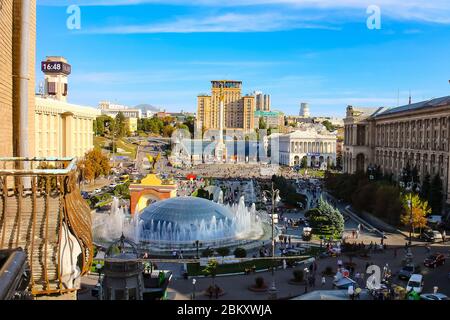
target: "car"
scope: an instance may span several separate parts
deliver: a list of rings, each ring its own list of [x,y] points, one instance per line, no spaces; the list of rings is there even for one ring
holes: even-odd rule
[[[440,293],[430,293],[426,294],[421,294],[420,296],[421,300],[429,300],[438,301],[449,300],[449,297],[444,294]]]
[[[415,264],[407,264],[399,271],[398,276],[399,279],[406,280],[410,279],[411,275],[416,274],[418,274],[420,271],[420,266]]]
[[[442,216],[438,215],[431,215],[427,218],[427,222],[430,224],[434,224],[436,225],[441,223],[442,221]]]
[[[436,253],[429,256],[424,260],[424,264],[426,267],[430,267],[434,268],[441,265],[445,264],[445,257],[444,255],[439,253]]]
[[[442,241],[442,235],[439,231],[435,230],[427,229],[422,232],[420,236],[421,239],[430,242],[435,242]]]
[[[422,292],[424,284],[423,277],[421,274],[412,274],[407,284],[406,289],[407,292],[414,291],[419,294]]]
[[[101,193],[102,191],[102,189],[98,188],[94,190],[94,193]]]
[[[113,183],[109,185],[109,188],[114,189],[117,187],[117,184]]]

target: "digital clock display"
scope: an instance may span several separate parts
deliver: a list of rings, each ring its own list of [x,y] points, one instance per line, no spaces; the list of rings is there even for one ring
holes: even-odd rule
[[[47,73],[62,73],[68,76],[71,72],[71,66],[68,64],[63,62],[47,61],[43,61],[41,64],[41,68],[42,72]]]

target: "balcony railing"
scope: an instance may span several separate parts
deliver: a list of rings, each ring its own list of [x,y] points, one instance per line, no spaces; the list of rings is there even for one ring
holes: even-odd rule
[[[88,271],[92,260],[92,237],[90,209],[81,196],[77,186],[76,160],[72,158],[0,158],[0,249],[12,249],[20,247],[26,251],[31,272],[30,289],[34,295],[61,294],[78,290],[80,277]]]

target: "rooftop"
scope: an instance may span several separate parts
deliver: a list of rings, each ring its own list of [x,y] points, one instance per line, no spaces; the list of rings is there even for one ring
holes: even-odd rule
[[[444,96],[446,97],[442,97],[428,100],[410,104],[393,108],[390,108],[385,111],[380,113],[376,113],[372,114],[372,117],[379,117],[393,114],[408,111],[412,111],[443,106],[450,106],[450,96]]]

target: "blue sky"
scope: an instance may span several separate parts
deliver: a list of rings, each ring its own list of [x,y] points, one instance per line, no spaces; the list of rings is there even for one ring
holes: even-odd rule
[[[312,115],[343,116],[347,105],[364,106],[396,106],[399,97],[400,104],[407,104],[410,89],[413,102],[450,94],[450,0],[408,0],[233,0],[223,1],[201,0],[89,0],[84,1],[38,0],[37,17],[37,80],[43,80],[39,62],[49,55],[61,55],[66,57],[72,66],[69,101],[95,107],[101,99],[129,105],[147,103],[162,107],[170,111],[196,111],[196,98],[199,93],[210,92],[210,80],[217,79],[243,80],[243,94],[258,90],[272,95],[272,108],[290,114],[298,114],[300,102],[309,102]],[[72,4],[79,4],[81,12],[81,30],[70,30],[66,27],[67,7]],[[369,5],[378,5],[381,10],[381,30],[369,30],[366,25],[367,15],[366,10]]]

